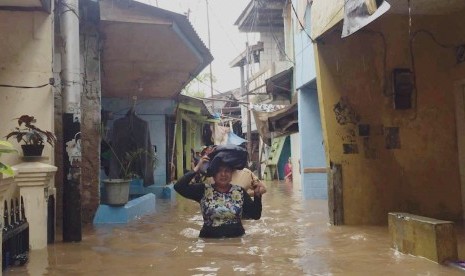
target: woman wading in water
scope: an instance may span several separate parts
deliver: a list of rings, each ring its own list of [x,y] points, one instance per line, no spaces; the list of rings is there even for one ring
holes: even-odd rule
[[[203,156],[193,170],[185,174],[173,187],[178,193],[187,198],[199,202],[204,222],[199,237],[206,238],[238,237],[243,235],[245,231],[242,224],[241,218],[260,219],[262,208],[261,195],[258,187],[255,191],[253,201],[244,188],[230,182],[235,169],[233,165],[229,164],[220,156],[215,156],[210,163],[208,173],[213,176],[214,184],[199,183],[189,184],[190,182],[206,163],[210,161],[209,156]]]

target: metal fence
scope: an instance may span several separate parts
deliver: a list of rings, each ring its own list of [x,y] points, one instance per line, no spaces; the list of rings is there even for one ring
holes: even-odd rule
[[[4,225],[2,231],[3,236],[2,239],[2,268],[4,271],[7,267],[12,266],[24,265],[28,261],[29,247],[29,224],[26,218],[23,197],[11,199],[9,205],[7,200],[4,201],[4,210],[3,219]],[[18,204],[20,200],[21,204]]]

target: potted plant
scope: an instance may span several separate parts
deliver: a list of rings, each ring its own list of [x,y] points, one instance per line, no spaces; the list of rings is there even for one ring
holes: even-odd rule
[[[41,156],[44,146],[45,142],[49,143],[53,147],[56,142],[56,136],[52,132],[43,130],[34,125],[36,123],[36,119],[32,116],[28,115],[23,115],[18,118],[18,127],[16,127],[14,131],[10,132],[6,137],[7,140],[12,137],[14,137],[18,143],[24,143],[21,145],[23,152],[23,156]]]
[[[10,143],[6,141],[0,140],[0,157],[2,154],[9,153],[15,153],[17,152]],[[1,162],[0,163],[0,176],[3,175],[5,175],[12,176],[14,173],[11,167]]]
[[[141,148],[136,149],[125,153],[122,158],[118,158],[115,151],[109,142],[104,141],[107,145],[111,156],[115,158],[120,165],[121,170],[120,171],[119,178],[110,178],[102,180],[104,184],[105,192],[105,203],[112,206],[120,206],[124,205],[128,202],[129,198],[130,184],[132,180],[140,177],[136,172],[134,165],[138,158],[141,158],[147,155],[153,159],[154,168],[156,167],[157,159],[155,152],[148,152]]]

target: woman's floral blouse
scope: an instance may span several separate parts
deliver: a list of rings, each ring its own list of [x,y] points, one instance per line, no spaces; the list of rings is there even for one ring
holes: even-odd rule
[[[199,202],[203,217],[204,223],[199,237],[235,237],[243,235],[245,231],[242,225],[241,218],[260,219],[262,207],[261,201],[261,197],[254,197],[253,201],[243,188],[237,185],[232,185],[229,191],[224,193],[217,191],[214,184],[206,184],[202,183],[188,184],[196,174],[194,172],[190,172],[185,175],[174,185],[174,189],[180,194],[185,197]]]

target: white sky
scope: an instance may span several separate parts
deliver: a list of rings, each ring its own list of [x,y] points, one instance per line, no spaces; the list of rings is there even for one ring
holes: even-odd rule
[[[234,23],[244,9],[251,0],[208,0],[210,24],[211,52],[214,58],[212,65],[212,71],[217,80],[213,85],[215,90],[223,92],[240,87],[240,72],[239,68],[230,68],[228,64],[244,50],[247,37],[246,33],[240,33]],[[137,0],[137,1],[151,4],[160,8],[183,14],[190,10],[189,19],[199,36],[208,48],[208,30],[206,6],[206,0]],[[254,45],[259,38],[257,34],[248,34],[249,44]],[[204,90],[208,96],[211,90],[207,86]],[[209,73],[208,65],[203,72]]]

